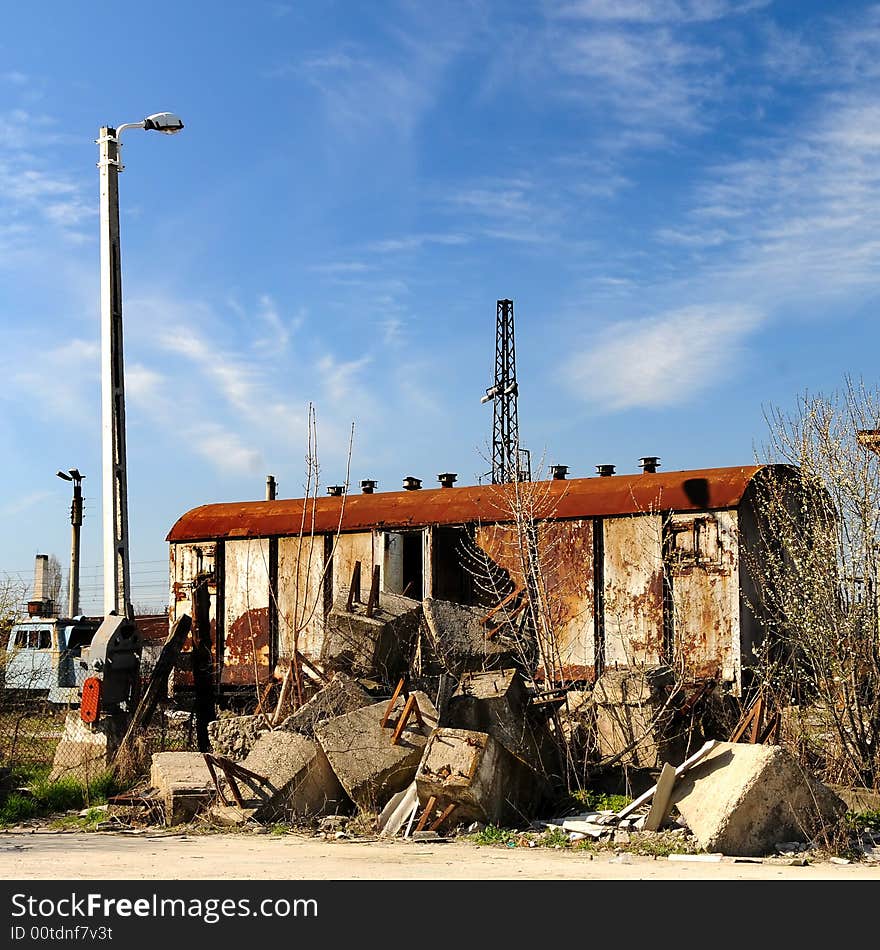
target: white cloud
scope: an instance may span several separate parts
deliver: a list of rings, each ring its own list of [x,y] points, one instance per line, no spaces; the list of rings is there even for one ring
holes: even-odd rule
[[[189,435],[197,451],[220,470],[233,473],[256,474],[265,468],[262,455],[259,451],[243,443],[239,435],[222,425],[203,422],[190,430]]]
[[[620,21],[632,23],[673,23],[706,22],[744,14],[770,5],[771,0],[575,0],[561,5],[551,3],[548,7],[549,14],[565,18],[573,18],[597,21]]]
[[[625,410],[639,407],[652,408],[684,404],[735,370],[739,348],[749,334],[760,325],[763,316],[756,310],[734,306],[693,306],[638,320],[621,322],[607,328],[599,334],[595,342],[570,358],[564,370],[568,387],[587,403],[605,411]]]

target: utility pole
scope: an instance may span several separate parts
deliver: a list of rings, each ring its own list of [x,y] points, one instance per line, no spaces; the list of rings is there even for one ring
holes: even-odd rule
[[[73,497],[71,507],[71,550],[69,574],[68,605],[67,616],[71,618],[77,616],[79,609],[80,540],[80,531],[83,521],[83,506],[81,482],[84,477],[77,469],[71,469],[68,474],[58,470],[57,476],[67,481],[73,481]]]
[[[493,431],[491,479],[493,484],[531,480],[529,451],[519,448],[518,414],[517,407],[518,386],[516,376],[513,300],[500,298],[497,302],[496,319],[495,375],[494,385],[488,389],[481,402],[493,401]]]
[[[126,444],[119,208],[118,175],[120,165],[118,133],[114,127],[101,127],[99,140],[100,210],[101,329],[102,345],[102,447],[104,616],[114,613],[131,617],[127,487]]]
[[[124,377],[118,174],[124,167],[121,161],[119,139],[124,130],[135,127],[174,135],[184,127],[180,118],[172,113],[157,113],[137,122],[101,127],[96,143],[99,147],[100,205],[100,269],[102,365],[102,470],[103,528],[104,616],[115,614],[133,619],[133,611],[130,599],[130,575]]]

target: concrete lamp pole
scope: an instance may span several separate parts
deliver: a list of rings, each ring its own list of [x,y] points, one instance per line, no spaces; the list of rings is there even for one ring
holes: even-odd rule
[[[67,617],[72,618],[79,613],[79,579],[80,531],[83,521],[83,508],[81,482],[84,477],[77,469],[71,469],[66,473],[59,470],[57,476],[67,481],[73,482],[73,497],[71,507],[71,523],[72,527],[71,546],[71,554],[69,574],[68,609]]]
[[[124,167],[121,162],[119,136],[127,128],[139,128],[173,134],[184,128],[181,119],[172,113],[156,113],[139,122],[123,124],[117,127],[101,127],[99,136],[100,208],[101,331],[102,347],[102,456],[104,607],[104,616],[114,613],[131,618],[128,522],[121,276],[119,216],[118,174]]]

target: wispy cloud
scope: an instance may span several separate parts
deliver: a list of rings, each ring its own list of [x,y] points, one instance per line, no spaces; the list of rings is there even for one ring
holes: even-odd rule
[[[397,238],[392,238],[371,242],[367,246],[367,250],[379,253],[389,253],[416,250],[420,250],[426,246],[434,244],[439,245],[453,246],[467,244],[470,239],[467,235],[456,233],[425,233],[423,234],[415,234]]]
[[[733,306],[693,306],[642,319],[617,323],[602,331],[595,342],[570,358],[565,368],[566,381],[571,391],[600,410],[608,411],[681,405],[700,394],[736,369],[738,350],[749,335],[762,323],[763,315],[756,310]]]
[[[548,9],[549,15],[595,21],[618,21],[632,23],[682,23],[707,22],[740,15],[769,6],[772,0],[574,0],[563,4],[549,4]]]

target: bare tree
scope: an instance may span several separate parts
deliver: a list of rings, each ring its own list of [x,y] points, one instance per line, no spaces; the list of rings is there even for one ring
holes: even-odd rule
[[[798,467],[800,478],[782,477],[790,472],[786,468],[760,482],[757,544],[747,562],[755,589],[752,600],[767,633],[753,664],[754,689],[788,707],[785,732],[806,765],[823,773],[826,780],[880,788],[880,651],[878,647],[878,570],[880,554],[880,457],[871,448],[872,436],[880,426],[880,392],[847,377],[842,388],[828,395],[800,394],[793,412],[772,408],[765,413],[770,432],[762,453],[765,461]]]

